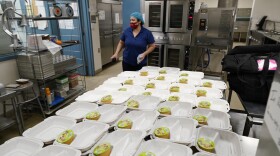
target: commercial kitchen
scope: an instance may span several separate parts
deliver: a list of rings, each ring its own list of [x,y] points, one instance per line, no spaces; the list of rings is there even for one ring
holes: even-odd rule
[[[280,42],[280,0],[99,0],[1,0],[0,51],[0,156],[171,156],[280,156],[280,73],[279,64]]]

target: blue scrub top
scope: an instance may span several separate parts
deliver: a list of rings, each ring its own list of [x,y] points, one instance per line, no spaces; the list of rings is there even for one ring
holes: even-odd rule
[[[139,54],[141,54],[147,50],[147,46],[150,44],[153,44],[155,41],[153,36],[151,32],[147,29],[142,26],[140,31],[138,35],[135,38],[133,35],[133,29],[130,27],[126,29],[123,33],[121,37],[121,39],[124,43],[125,47],[124,46],[123,59],[124,62],[133,66],[137,66],[137,58]],[[147,57],[145,57],[145,59],[138,65],[145,65],[147,62]]]

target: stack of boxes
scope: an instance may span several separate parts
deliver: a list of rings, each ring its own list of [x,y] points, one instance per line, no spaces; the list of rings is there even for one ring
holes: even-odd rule
[[[63,76],[61,77],[60,77],[55,80],[56,82],[56,88],[55,92],[56,96],[58,96],[64,98],[67,96],[67,91],[69,91],[69,82],[68,77],[64,76]]]

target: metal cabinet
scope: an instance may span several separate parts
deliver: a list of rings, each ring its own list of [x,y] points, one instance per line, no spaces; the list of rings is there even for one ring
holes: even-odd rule
[[[162,67],[163,63],[162,58],[164,57],[162,56],[163,50],[163,46],[165,45],[160,44],[156,44],[156,47],[154,51],[148,55],[147,62],[148,65],[151,66],[157,66]]]
[[[182,69],[184,68],[185,52],[185,46],[183,45],[165,45],[164,56],[164,66],[171,67],[178,67]]]

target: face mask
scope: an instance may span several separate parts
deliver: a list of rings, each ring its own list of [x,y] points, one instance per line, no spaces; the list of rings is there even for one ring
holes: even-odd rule
[[[130,23],[130,26],[132,29],[136,29],[137,28],[139,24],[137,23]]]

